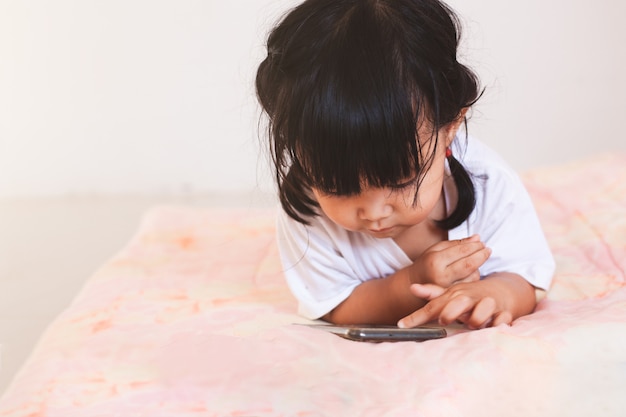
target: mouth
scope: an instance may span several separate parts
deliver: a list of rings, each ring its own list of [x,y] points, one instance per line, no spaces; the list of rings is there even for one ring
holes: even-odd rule
[[[386,234],[390,232],[395,228],[391,227],[386,227],[388,228],[374,229],[368,229],[369,233],[377,235]]]

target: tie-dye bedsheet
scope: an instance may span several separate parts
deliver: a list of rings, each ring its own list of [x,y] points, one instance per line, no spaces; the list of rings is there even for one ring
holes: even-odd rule
[[[274,211],[257,209],[227,210],[161,207],[147,213],[134,239],[113,259],[95,273],[69,307],[47,329],[34,352],[0,401],[0,417],[65,417],[318,416],[426,416],[625,416],[626,408],[626,155],[602,155],[574,164],[534,170],[524,175],[557,260],[557,271],[553,287],[534,314],[517,320],[513,325],[475,331],[453,330],[448,338],[433,341],[371,344],[349,341],[321,331],[292,324],[305,322],[295,314],[296,306],[283,281],[273,234]]]

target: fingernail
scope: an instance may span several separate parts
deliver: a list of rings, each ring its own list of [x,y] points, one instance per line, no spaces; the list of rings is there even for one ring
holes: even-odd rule
[[[402,329],[406,328],[405,324],[402,320],[397,323],[397,327]]]

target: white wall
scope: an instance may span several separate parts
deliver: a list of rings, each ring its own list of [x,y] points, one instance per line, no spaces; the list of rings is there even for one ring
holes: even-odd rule
[[[521,169],[579,159],[599,152],[626,151],[626,140],[622,128],[626,91],[626,28],[622,21],[626,11],[626,2],[609,0],[586,1],[582,0],[538,0],[516,1],[486,0],[451,0],[450,4],[465,17],[467,42],[465,49],[468,61],[476,67],[486,87],[486,92],[475,112],[471,132],[498,149],[516,168]]]
[[[253,86],[255,67],[263,55],[263,38],[269,26],[293,0],[169,0],[0,0],[0,197],[55,195],[82,193],[175,193],[221,191],[271,190],[271,180],[264,157],[258,155],[257,134],[258,111]],[[477,69],[488,89],[473,115],[471,132],[494,146],[519,169],[577,158],[594,152],[626,148],[620,128],[626,85],[625,27],[617,20],[626,13],[626,3],[607,0],[594,1],[530,0],[522,2],[451,0],[450,4],[460,12],[466,25],[465,59]]]

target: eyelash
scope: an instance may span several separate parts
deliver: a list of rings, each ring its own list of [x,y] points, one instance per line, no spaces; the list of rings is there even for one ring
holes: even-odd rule
[[[352,195],[340,194],[339,193],[332,191],[317,191],[321,194],[328,197],[339,198],[346,197],[346,198],[351,196]]]
[[[394,192],[402,191],[410,187],[414,187],[417,179],[412,179],[403,183],[392,185],[386,186]],[[318,191],[322,194],[326,196],[336,198],[340,198],[344,197],[347,198],[353,196],[351,195],[339,194],[335,192],[331,191]]]
[[[404,183],[399,184],[390,186],[389,188],[395,191],[400,191],[406,189],[415,185],[415,179],[413,179]]]

